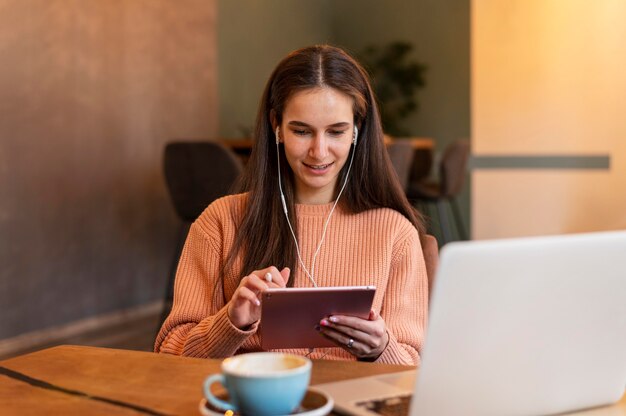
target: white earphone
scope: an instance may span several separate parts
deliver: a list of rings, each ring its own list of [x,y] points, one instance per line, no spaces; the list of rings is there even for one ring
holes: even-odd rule
[[[280,169],[280,164],[279,145],[280,141],[279,137],[280,127],[278,126],[275,131],[276,143],[277,156],[278,168],[278,174],[279,186],[280,196],[283,208],[284,213],[286,217],[290,228],[291,228],[291,224],[289,222],[287,206],[282,188],[282,185]],[[293,229],[292,232],[293,235]],[[296,244],[297,247],[297,241]]]
[[[345,189],[355,154],[358,135],[358,129],[355,124],[354,129],[352,143],[353,147],[349,165],[344,182],[333,205],[324,225],[322,236],[313,257],[310,272],[305,266],[301,256],[299,245],[292,226],[289,219],[288,211],[286,202],[282,187],[280,168],[279,139],[280,128],[278,125],[275,131],[277,154],[279,191],[285,217],[292,235],[296,248],[298,259],[301,267],[310,280],[314,287],[318,287],[314,278],[315,264],[316,260],[322,245],[325,238],[327,227],[341,195]]]

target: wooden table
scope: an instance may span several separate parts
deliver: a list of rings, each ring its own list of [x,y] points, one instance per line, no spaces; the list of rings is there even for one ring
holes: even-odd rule
[[[17,357],[0,362],[0,414],[5,415],[132,415],[160,414],[175,415],[199,415],[198,405],[203,395],[201,385],[208,374],[220,372],[221,360],[197,359],[145,352],[77,346],[60,346]],[[412,367],[392,365],[378,365],[314,360],[311,383],[315,384],[367,375],[406,370]],[[51,385],[68,391],[50,390]],[[133,411],[132,405],[139,407]],[[102,399],[119,402],[107,402]]]
[[[414,149],[421,149],[426,150],[433,151],[435,146],[435,142],[433,138],[427,137],[404,137],[400,138],[394,137],[388,135],[384,135],[385,144],[389,144],[395,141],[409,141]]]
[[[147,415],[198,415],[198,403],[202,397],[201,383],[208,374],[219,372],[220,360],[196,359],[144,352],[75,346],[60,346],[17,357],[0,362],[0,414],[5,415]],[[376,374],[407,370],[411,367],[353,362],[314,360],[311,383],[315,384]],[[626,416],[626,395],[617,405],[575,414],[589,416]]]

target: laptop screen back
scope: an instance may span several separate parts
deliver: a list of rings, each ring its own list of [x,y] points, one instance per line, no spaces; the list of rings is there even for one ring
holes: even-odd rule
[[[443,248],[432,299],[429,327],[411,411],[412,415],[453,415],[550,414],[615,402],[622,396],[626,383],[626,232],[601,233],[488,241],[450,243]]]

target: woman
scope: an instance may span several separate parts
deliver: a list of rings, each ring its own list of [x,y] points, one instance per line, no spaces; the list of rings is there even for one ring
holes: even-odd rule
[[[257,331],[260,315],[259,292],[269,287],[375,285],[378,290],[368,319],[345,316],[331,316],[320,320],[320,335],[331,339],[338,346],[314,351],[290,350],[313,358],[350,359],[413,365],[418,364],[426,320],[428,292],[425,266],[418,235],[422,230],[421,219],[406,199],[385,150],[379,114],[367,75],[358,63],[341,49],[324,45],[294,51],[281,61],[270,77],[263,95],[256,123],[254,148],[242,181],[242,193],[222,198],[212,203],[191,227],[177,271],[173,309],[156,339],[155,351],[183,355],[213,358],[260,350],[260,340]]]

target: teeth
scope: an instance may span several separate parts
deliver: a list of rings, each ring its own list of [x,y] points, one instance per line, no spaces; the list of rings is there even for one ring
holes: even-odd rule
[[[332,164],[326,164],[324,165],[306,165],[313,169],[320,170],[322,170],[326,168]]]

